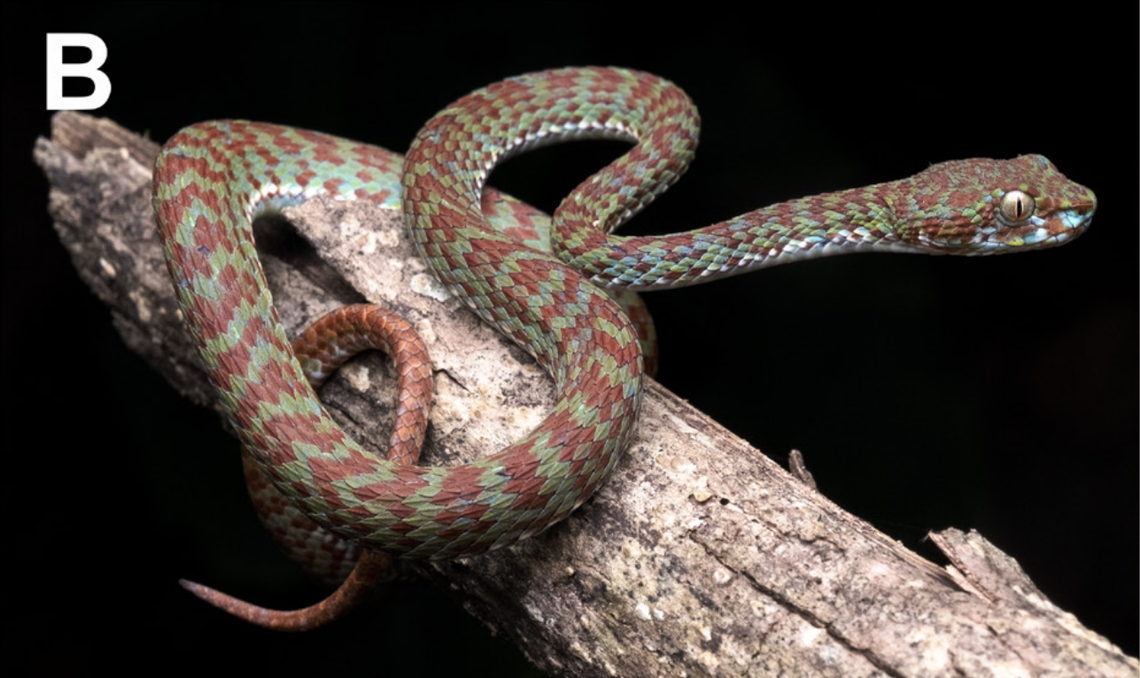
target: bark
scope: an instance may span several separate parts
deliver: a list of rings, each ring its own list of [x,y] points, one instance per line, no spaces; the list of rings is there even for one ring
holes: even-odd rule
[[[518,644],[531,660],[551,674],[581,676],[761,676],[783,674],[807,676],[1136,676],[1140,664],[1046,599],[1016,563],[978,534],[949,529],[931,536],[953,564],[945,567],[928,562],[841,509],[814,489],[804,468],[793,476],[650,379],[638,434],[611,481],[568,521],[542,535],[486,556],[415,566],[422,574],[453,589],[471,613]],[[552,402],[553,387],[528,356],[487,328],[436,284],[406,243],[398,214],[367,205],[317,200],[286,212],[293,229],[259,229],[259,247],[278,307],[290,333],[326,309],[365,299],[387,305],[412,320],[429,344],[436,373],[436,400],[423,463],[453,464],[503,446],[536,425]],[[114,324],[126,343],[163,374],[176,390],[206,407],[213,397],[183,329],[153,224],[150,201],[152,164],[159,147],[107,121],[63,112],[54,119],[53,140],[38,140],[35,157],[51,181],[50,211],[80,276],[111,309]],[[321,393],[330,410],[357,439],[378,450],[387,438],[394,395],[388,367],[382,356],[365,356],[346,367]]]

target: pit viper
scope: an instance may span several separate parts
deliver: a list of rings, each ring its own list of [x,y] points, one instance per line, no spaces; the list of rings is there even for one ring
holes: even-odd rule
[[[1092,191],[1066,179],[1044,156],[1028,155],[1008,160],[971,159],[935,164],[906,179],[782,202],[699,230],[663,236],[621,237],[612,232],[684,174],[697,144],[698,116],[686,94],[665,79],[632,70],[593,67],[552,70],[512,77],[469,94],[438,113],[416,136],[405,158],[381,148],[291,127],[242,121],[203,122],[180,131],[165,145],[155,166],[154,205],[167,263],[183,314],[224,413],[252,457],[289,501],[320,525],[364,547],[410,558],[446,558],[483,553],[542,531],[582,505],[613,470],[635,429],[642,394],[643,352],[626,313],[602,288],[654,289],[692,284],[785,262],[858,251],[983,255],[1047,248],[1068,242],[1087,229],[1097,203]],[[410,240],[439,281],[483,319],[534,356],[556,383],[557,402],[544,421],[521,441],[472,463],[450,468],[400,465],[367,450],[348,437],[323,409],[289,346],[256,255],[250,222],[259,212],[320,194],[402,210]],[[527,149],[581,137],[613,137],[635,143],[630,151],[579,185],[537,232],[514,216],[530,208],[484,187],[493,166]]]

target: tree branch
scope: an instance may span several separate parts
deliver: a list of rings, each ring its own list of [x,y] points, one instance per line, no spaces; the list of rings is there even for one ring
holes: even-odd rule
[[[637,436],[614,476],[586,506],[545,534],[487,556],[416,566],[417,571],[456,590],[469,611],[520,646],[532,661],[550,673],[576,676],[735,675],[917,675],[1136,676],[1140,664],[1048,601],[1015,562],[979,535],[951,529],[931,536],[954,565],[945,569],[928,562],[843,510],[650,379]],[[406,244],[399,214],[363,204],[312,201],[286,213],[296,231],[259,229],[259,249],[283,319],[291,333],[327,309],[364,299],[387,305],[414,322],[430,346],[436,372],[436,401],[423,463],[452,465],[503,446],[535,426],[553,402],[553,387],[529,358],[486,327],[437,285]],[[82,278],[111,309],[118,333],[180,392],[203,406],[213,398],[179,317],[154,227],[150,201],[152,164],[159,147],[104,120],[63,112],[54,119],[52,141],[39,139],[34,154],[51,181],[50,209],[58,232]],[[358,440],[379,450],[387,438],[395,385],[381,356],[364,356],[345,368],[321,393],[330,410]]]

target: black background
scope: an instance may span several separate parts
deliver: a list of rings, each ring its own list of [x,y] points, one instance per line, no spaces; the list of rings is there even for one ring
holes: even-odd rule
[[[663,383],[783,464],[791,447],[801,449],[824,494],[939,563],[923,535],[945,527],[975,528],[1017,559],[1050,599],[1135,656],[1138,648],[1137,124],[1136,7],[1121,14],[1027,12],[1015,5],[842,16],[821,8],[734,11],[701,7],[646,13],[577,5],[159,5],[29,3],[4,5],[3,207],[3,494],[8,582],[3,589],[3,663],[24,671],[67,672],[98,666],[197,670],[221,663],[290,670],[367,668],[387,675],[530,670],[512,647],[493,638],[443,593],[417,585],[390,592],[379,604],[312,635],[284,636],[243,626],[189,597],[175,582],[186,576],[273,606],[303,605],[318,596],[262,536],[244,498],[235,446],[213,416],[182,401],[116,337],[107,312],[79,282],[46,214],[47,183],[30,159],[34,137],[48,134],[43,58],[46,32],[92,32],[108,43],[112,97],[98,113],[161,141],[191,121],[241,116],[316,129],[401,150],[435,110],[474,88],[512,74],[564,65],[609,64],[645,69],[677,81],[702,109],[702,147],[690,174],[632,225],[633,232],[683,231],[781,200],[904,177],[947,158],[1043,153],[1101,199],[1092,230],[1071,246],[1018,257],[971,259],[878,255],[812,261],[648,298],[661,338]],[[582,178],[618,153],[621,144],[593,142],[540,150],[497,169],[492,183],[549,210]]]

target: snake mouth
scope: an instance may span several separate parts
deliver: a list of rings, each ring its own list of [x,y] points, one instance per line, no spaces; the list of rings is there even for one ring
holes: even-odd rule
[[[1095,207],[1095,203],[1059,210],[1047,217],[1032,217],[1026,223],[1019,226],[988,229],[978,233],[976,240],[968,246],[976,248],[976,254],[983,255],[1007,253],[1055,247],[1067,243],[1083,234],[1091,223]]]
[[[1091,223],[1096,207],[1095,200],[1061,212],[1056,218],[1064,222],[1071,237],[1075,237],[1085,231]]]
[[[964,254],[972,256],[985,256],[1052,248],[1069,242],[1083,234],[1091,223],[1096,205],[1094,200],[1074,206],[1054,210],[1048,216],[1034,216],[1017,225],[995,223],[966,235],[962,234],[954,238],[940,237],[936,235],[920,238],[920,245],[900,251],[922,251],[939,254]]]

